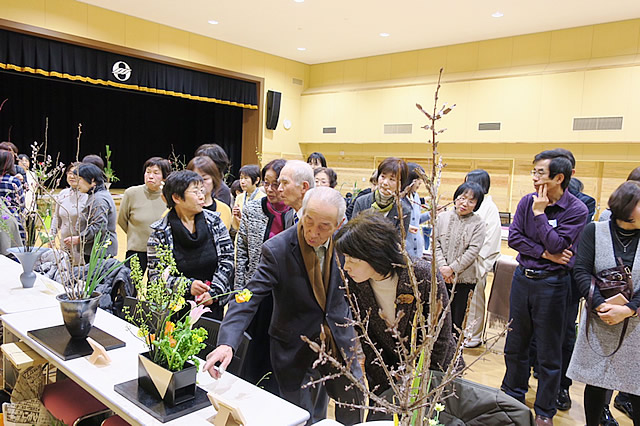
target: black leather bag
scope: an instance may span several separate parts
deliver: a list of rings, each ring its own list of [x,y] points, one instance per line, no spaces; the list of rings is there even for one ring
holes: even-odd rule
[[[594,314],[598,315],[593,304],[593,296],[596,286],[603,298],[607,299],[621,293],[627,300],[631,300],[633,293],[633,285],[631,273],[628,267],[624,265],[621,259],[617,258],[618,266],[600,271],[597,275],[591,277],[591,284],[589,294],[587,301],[587,325],[586,336],[590,346],[589,337],[589,326]],[[600,355],[605,357],[609,357],[616,353],[622,345],[628,326],[629,318],[624,319],[623,327],[618,344],[615,350],[610,355]]]

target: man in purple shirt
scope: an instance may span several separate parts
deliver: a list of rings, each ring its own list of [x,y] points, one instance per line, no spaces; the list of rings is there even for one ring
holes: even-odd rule
[[[533,182],[536,192],[526,195],[519,203],[509,233],[509,246],[519,252],[517,259],[519,264],[514,274],[510,296],[510,327],[505,346],[505,357],[506,371],[501,388],[504,392],[524,403],[529,379],[529,346],[531,338],[535,335],[537,342],[537,356],[539,364],[538,388],[534,407],[537,425],[552,425],[556,409],[556,398],[560,384],[564,317],[571,283],[568,271],[572,268],[574,261],[571,249],[586,224],[588,211],[585,205],[567,190],[572,173],[572,164],[566,157],[559,157],[549,150],[535,156],[532,174]]]

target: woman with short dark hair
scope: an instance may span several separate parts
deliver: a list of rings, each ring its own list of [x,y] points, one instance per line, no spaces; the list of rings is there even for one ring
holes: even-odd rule
[[[79,245],[84,255],[84,259],[88,264],[92,248],[95,243],[102,244],[109,244],[106,251],[108,255],[116,257],[118,249],[118,244],[116,230],[117,215],[114,200],[104,184],[104,173],[96,165],[83,163],[76,168],[75,172],[78,176],[78,191],[88,194],[87,200],[80,216],[80,235],[66,237],[63,241],[68,247]],[[101,230],[101,241],[95,241],[95,237]]]
[[[213,143],[215,144],[204,144],[199,146],[195,153],[195,156],[205,156],[211,159],[215,163],[220,175],[220,184],[216,186],[215,192],[211,196],[221,201],[231,208],[232,202],[230,189],[225,182],[225,177],[230,165],[230,161],[226,152],[220,145]]]
[[[377,172],[377,180],[378,184],[376,188],[372,193],[356,198],[352,214],[352,217],[356,217],[360,212],[370,209],[384,216],[394,224],[399,229],[401,221],[398,216],[398,208],[396,204],[395,197],[396,193],[403,190],[409,184],[408,179],[408,168],[406,162],[399,158],[393,157],[389,157],[382,161],[378,167]],[[405,236],[408,231],[410,223],[411,206],[404,196],[401,200],[403,218],[402,222],[405,232]]]
[[[26,238],[26,234],[23,225],[24,221],[21,215],[25,208],[25,201],[23,185],[19,178],[16,177],[15,158],[13,152],[8,150],[0,150],[0,197],[8,209],[15,218],[19,225],[19,230],[23,242]],[[17,241],[16,244],[22,244],[22,241]]]
[[[368,334],[375,343],[383,358],[385,365],[391,368],[401,363],[397,351],[398,340],[394,339],[388,329],[402,311],[398,326],[398,330],[407,345],[412,331],[412,319],[415,315],[416,307],[414,292],[400,247],[400,237],[395,227],[381,216],[370,211],[364,212],[347,223],[339,230],[335,238],[335,246],[338,253],[344,255],[344,269],[348,276],[348,289],[357,302],[361,313],[371,312],[368,325]],[[456,345],[451,332],[451,314],[447,313],[442,329],[433,347],[429,369],[441,370],[449,365],[455,353]],[[387,376],[377,362],[372,348],[364,342],[361,342],[365,356],[365,371],[370,389],[379,395],[390,388]],[[431,283],[431,264],[423,259],[415,259],[413,267],[422,299],[424,316],[428,315]],[[449,299],[443,280],[437,279],[437,294],[443,306],[447,306]]]
[[[573,271],[576,283],[582,296],[592,301],[591,306],[586,306],[581,316],[578,336],[567,373],[568,377],[586,384],[584,395],[584,406],[587,426],[599,425],[605,402],[606,389],[614,389],[628,393],[633,409],[634,425],[640,425],[640,383],[637,378],[640,367],[640,325],[637,315],[640,304],[640,251],[637,246],[640,239],[640,182],[626,181],[617,188],[609,198],[609,207],[612,213],[610,221],[588,223],[582,232]],[[597,287],[592,284],[593,274],[617,266],[619,258],[630,272],[633,285],[633,293],[630,299],[616,301],[604,298]],[[589,315],[585,309],[592,309],[595,314]],[[616,352],[622,335],[624,335],[621,345]],[[628,325],[623,324],[628,317]]]
[[[333,169],[325,167],[319,167],[314,169],[314,175],[315,183],[316,187],[323,186],[335,188],[337,184],[337,175]]]
[[[235,290],[244,288],[256,271],[261,255],[262,243],[283,231],[287,222],[294,223],[285,217],[293,216],[294,211],[282,201],[281,194],[278,190],[278,180],[280,172],[287,162],[282,159],[275,159],[264,166],[261,175],[266,196],[249,202],[245,205],[236,240],[236,261]],[[268,332],[273,308],[273,299],[270,294],[261,303],[247,331],[252,337],[245,360],[245,367],[242,376],[245,380],[255,384],[269,371],[273,371],[269,356],[270,345]],[[272,374],[264,384],[266,390],[278,395],[279,389],[275,378]]]
[[[457,188],[454,194],[454,209],[439,213],[435,231],[436,255],[436,261],[440,272],[444,279],[452,299],[451,309],[453,324],[458,328],[462,327],[467,309],[468,297],[469,293],[473,291],[479,278],[478,257],[485,239],[486,227],[484,220],[474,212],[478,210],[484,198],[484,192],[478,184],[470,182],[465,182]],[[459,334],[454,328],[454,334]]]
[[[306,161],[313,169],[315,169],[319,167],[327,167],[327,162],[323,154],[319,152],[312,152],[308,157]]]
[[[147,263],[147,243],[151,230],[150,225],[159,219],[165,210],[165,203],[162,199],[162,187],[171,170],[171,166],[169,161],[160,157],[151,157],[143,164],[143,171],[144,183],[125,190],[120,206],[118,216],[118,223],[127,236],[127,246],[126,259],[135,254],[138,258],[142,271],[146,271]]]
[[[233,230],[231,235],[235,235],[240,225],[240,221],[242,217],[242,212],[244,207],[247,203],[256,199],[261,199],[266,195],[260,186],[261,176],[259,165],[252,164],[241,167],[239,172],[240,176],[239,180],[241,188],[243,192],[235,197],[232,212],[232,216],[233,216],[231,224]]]
[[[222,319],[225,300],[211,298],[229,291],[233,272],[233,247],[227,230],[218,214],[204,208],[206,190],[201,176],[194,171],[184,170],[171,173],[166,180],[162,190],[170,213],[151,225],[152,231],[147,244],[149,279],[152,280],[163,271],[158,270],[157,246],[165,246],[172,250],[176,263],[177,269],[192,281],[184,297],[210,306],[212,311],[210,316],[216,319]]]

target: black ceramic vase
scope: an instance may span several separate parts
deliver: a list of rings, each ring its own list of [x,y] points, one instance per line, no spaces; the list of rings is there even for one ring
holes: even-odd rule
[[[138,355],[138,385],[155,398],[162,400],[170,407],[189,401],[195,398],[197,369],[193,363],[187,362],[182,370],[173,372],[153,362],[150,357],[150,353],[146,352]]]
[[[90,332],[94,322],[98,306],[101,293],[97,292],[93,292],[90,298],[84,299],[69,299],[67,294],[61,294],[56,297],[60,304],[64,324],[67,330],[73,339],[85,339]]]

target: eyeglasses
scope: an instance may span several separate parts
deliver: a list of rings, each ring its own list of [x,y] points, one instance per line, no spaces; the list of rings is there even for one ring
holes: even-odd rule
[[[264,188],[266,189],[270,188],[274,190],[277,190],[279,186],[279,182],[275,181],[277,182],[270,183],[264,182]]]
[[[536,170],[535,169],[531,170],[531,176],[536,177],[542,177],[546,175],[547,173],[547,171],[543,170]]]
[[[191,190],[186,190],[185,193],[189,193],[197,196],[204,195],[206,191],[205,191],[204,187],[200,188],[196,188]]]
[[[462,204],[462,203],[466,203],[468,205],[475,205],[477,202],[477,200],[472,198],[468,198],[461,196],[459,196],[459,197],[455,199],[455,201]]]

